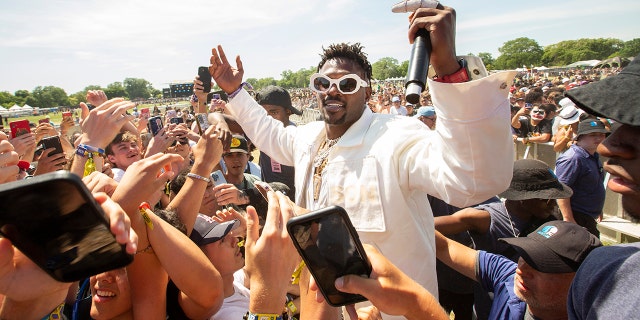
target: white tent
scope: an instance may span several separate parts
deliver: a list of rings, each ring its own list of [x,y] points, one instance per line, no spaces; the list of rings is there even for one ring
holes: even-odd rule
[[[24,110],[21,107],[16,104],[13,105],[15,106],[13,106],[8,110],[13,111],[17,111]]]
[[[22,108],[22,109],[27,110],[33,110],[33,107],[32,107],[27,104],[25,104]]]

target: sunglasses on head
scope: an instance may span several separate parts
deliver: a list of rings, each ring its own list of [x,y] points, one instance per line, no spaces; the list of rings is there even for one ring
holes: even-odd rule
[[[336,79],[329,78],[328,76],[318,73],[311,75],[310,82],[310,89],[319,93],[325,93],[334,85],[337,87],[338,91],[344,94],[351,94],[356,92],[362,87],[369,87],[368,83],[355,74],[348,74]]]

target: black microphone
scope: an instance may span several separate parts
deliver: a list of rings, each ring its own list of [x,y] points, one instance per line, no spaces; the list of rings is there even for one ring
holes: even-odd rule
[[[429,33],[426,29],[422,28],[417,31],[412,48],[410,57],[407,77],[405,83],[405,98],[408,103],[417,104],[420,102],[420,96],[426,85],[426,80],[429,67],[430,57],[432,48]]]

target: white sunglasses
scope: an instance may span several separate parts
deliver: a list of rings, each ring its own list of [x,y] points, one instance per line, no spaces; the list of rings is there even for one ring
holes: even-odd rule
[[[316,92],[321,93],[326,93],[330,89],[332,85],[335,85],[339,92],[343,94],[351,94],[356,92],[362,87],[369,87],[368,83],[355,74],[348,74],[341,77],[337,79],[333,79],[323,74],[316,73],[311,76],[310,81],[310,89]]]

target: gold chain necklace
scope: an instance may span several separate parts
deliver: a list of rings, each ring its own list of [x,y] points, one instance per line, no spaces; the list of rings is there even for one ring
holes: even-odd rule
[[[313,177],[314,193],[314,200],[317,201],[319,197],[320,189],[322,181],[322,173],[327,163],[328,156],[341,137],[334,139],[326,139],[321,145],[316,156],[315,156],[313,161],[314,173]]]

